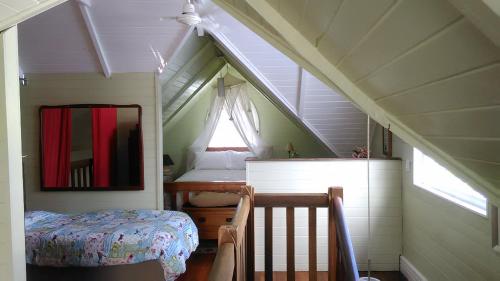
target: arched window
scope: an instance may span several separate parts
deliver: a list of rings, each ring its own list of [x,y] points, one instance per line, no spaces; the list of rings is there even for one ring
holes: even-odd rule
[[[247,151],[249,150],[245,142],[239,133],[228,113],[226,109],[222,109],[220,117],[213,135],[210,141],[208,146],[207,151],[233,150],[240,151]],[[258,114],[255,105],[250,101],[247,107],[248,107],[247,112],[250,122],[252,122],[258,133],[260,129],[260,122]]]

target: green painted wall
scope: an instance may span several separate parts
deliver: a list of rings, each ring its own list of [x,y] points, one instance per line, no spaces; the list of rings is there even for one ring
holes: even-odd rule
[[[445,280],[462,281],[500,280],[500,253],[496,253],[491,246],[491,229],[489,219],[476,214],[447,200],[441,198],[414,185],[412,171],[403,170],[403,255],[430,281],[441,281]],[[394,142],[394,156],[403,158],[403,162],[413,160],[413,148],[395,137]]]
[[[284,158],[288,157],[286,149],[288,142],[292,142],[300,157],[314,158],[327,157],[333,157],[334,155],[326,149],[313,137],[292,122],[259,92],[253,87],[249,85],[248,89],[250,97],[254,103],[258,111],[261,125],[261,135],[267,143],[273,146],[273,158]],[[210,106],[211,96],[213,88],[209,84],[184,108],[168,123],[164,127],[164,153],[169,154],[174,162],[174,174],[176,177],[181,175],[185,172],[186,162],[186,151],[190,144],[194,141],[201,131],[204,125],[205,118]]]

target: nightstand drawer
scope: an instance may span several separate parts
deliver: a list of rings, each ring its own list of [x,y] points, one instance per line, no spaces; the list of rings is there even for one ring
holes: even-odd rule
[[[234,215],[236,208],[232,207],[224,207],[204,208],[190,207],[186,207],[182,209],[190,215],[194,222],[198,228],[199,234],[200,239],[218,239],[218,230],[221,225],[230,224]]]

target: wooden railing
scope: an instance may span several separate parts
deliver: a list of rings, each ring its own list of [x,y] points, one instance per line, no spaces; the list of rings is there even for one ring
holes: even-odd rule
[[[253,266],[250,271],[247,266],[248,262],[247,257],[253,257],[253,253],[247,253],[248,245],[253,245],[253,235],[251,241],[248,241],[248,233],[254,231],[249,231],[249,218],[253,200],[254,193],[251,187],[246,186],[241,188],[241,198],[231,224],[219,227],[218,244],[218,251],[208,279],[210,281],[229,281],[233,280],[240,281],[248,280],[249,273],[253,273]]]
[[[305,194],[301,193],[264,193],[254,194],[254,190],[250,187],[241,187],[242,196],[231,225],[221,226],[219,230],[219,245],[217,255],[209,276],[209,281],[227,281],[234,280],[239,281],[246,280],[251,281],[255,279],[254,207],[265,207],[265,247],[265,281],[273,280],[273,208],[279,207],[286,208],[287,270],[287,281],[295,281],[295,225],[294,221],[295,207],[308,207],[309,224],[308,228],[309,244],[309,281],[318,281],[317,264],[317,208],[328,208],[328,281],[354,281],[359,279],[354,253],[345,218],[342,203],[343,193],[342,188],[329,188],[328,193]]]
[[[264,229],[265,243],[264,247],[265,259],[265,270],[264,275],[266,281],[273,280],[273,208],[280,207],[286,207],[287,280],[291,281],[295,280],[295,236],[294,213],[295,208],[300,207],[307,207],[309,220],[308,234],[309,238],[309,280],[314,281],[318,279],[317,270],[317,235],[316,231],[317,225],[317,208],[328,208],[328,281],[341,280],[357,280],[358,276],[350,239],[343,214],[342,203],[343,193],[342,188],[329,188],[328,194],[324,194],[318,193],[314,194],[292,193],[283,194],[269,193],[261,193],[255,194],[254,207],[265,207]],[[252,275],[248,280],[254,280]]]

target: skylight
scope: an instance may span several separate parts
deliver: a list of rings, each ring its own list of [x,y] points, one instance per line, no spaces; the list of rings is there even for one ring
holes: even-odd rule
[[[431,158],[422,153],[419,149],[414,148],[413,155],[414,164],[413,175],[413,184],[429,191],[439,196],[484,216],[487,214],[487,202],[486,198],[474,190],[467,184],[440,165]]]
[[[208,147],[247,147],[247,146],[241,137],[232,121],[229,119],[229,115],[227,114],[226,110],[222,110],[218,123],[211,140],[209,143]]]

